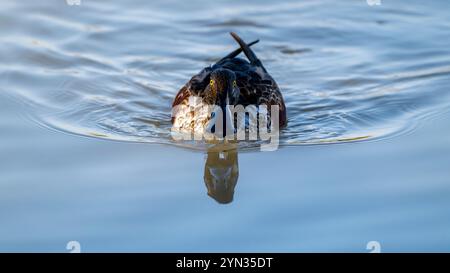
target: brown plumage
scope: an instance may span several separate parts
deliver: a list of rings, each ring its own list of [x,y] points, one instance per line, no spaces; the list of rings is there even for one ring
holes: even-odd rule
[[[172,107],[182,104],[188,105],[189,97],[194,96],[201,97],[205,103],[218,105],[222,102],[214,92],[214,87],[217,87],[219,83],[228,86],[233,81],[236,87],[228,87],[230,100],[235,99],[234,104],[239,104],[244,106],[266,104],[270,113],[270,105],[278,105],[279,109],[279,126],[284,128],[287,124],[286,109],[282,95],[278,86],[275,81],[269,74],[261,62],[249,47],[259,41],[255,41],[247,45],[236,33],[231,33],[232,37],[237,41],[240,47],[220,60],[212,66],[205,68],[196,75],[180,89],[173,102]],[[236,57],[242,50],[249,61]],[[234,79],[225,80],[221,78],[224,74],[228,78],[227,74],[234,75]],[[172,123],[175,123],[177,118],[185,118],[175,115],[172,119]]]

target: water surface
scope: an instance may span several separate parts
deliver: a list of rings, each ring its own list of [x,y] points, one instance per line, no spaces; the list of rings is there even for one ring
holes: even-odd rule
[[[367,241],[378,240],[386,251],[449,251],[450,240],[449,157],[450,52],[449,46],[450,22],[448,1],[382,1],[381,6],[370,6],[364,1],[244,1],[107,1],[81,0],[81,6],[70,6],[64,1],[23,2],[5,1],[0,12],[0,93],[0,224],[0,251],[65,251],[67,241],[79,240],[84,251],[364,251]],[[229,31],[236,31],[247,41],[261,39],[253,48],[282,90],[288,110],[289,126],[281,133],[281,149],[275,152],[261,153],[242,142],[238,153],[226,155],[208,152],[195,145],[175,142],[170,137],[170,107],[174,95],[191,76],[236,48]]]
[[[204,1],[186,4],[175,4],[171,1],[157,1],[149,4],[144,1],[135,1],[125,4],[86,1],[79,6],[69,6],[63,1],[44,1],[44,3],[10,4],[5,12],[2,59],[3,71],[2,86],[23,102],[29,104],[35,118],[40,122],[56,129],[77,134],[126,141],[178,144],[173,142],[170,133],[170,108],[174,95],[190,77],[237,47],[227,32],[233,29],[248,41],[258,38],[262,41],[253,48],[280,85],[287,103],[289,127],[282,132],[281,144],[303,144],[328,143],[385,137],[408,129],[429,113],[447,107],[449,99],[444,87],[450,72],[450,61],[447,44],[448,20],[444,19],[445,1],[426,7],[418,3],[404,5],[399,2],[378,6],[370,6],[364,1],[337,4],[332,1],[250,2],[244,4],[237,2],[208,3]],[[443,18],[438,20],[441,11]]]

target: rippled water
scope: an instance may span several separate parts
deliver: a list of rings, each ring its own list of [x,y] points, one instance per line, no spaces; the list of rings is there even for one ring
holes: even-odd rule
[[[174,95],[191,76],[237,47],[227,32],[235,31],[248,41],[258,38],[262,41],[253,48],[280,86],[287,104],[289,125],[281,134],[281,143],[288,145],[326,143],[379,138],[404,132],[416,125],[424,117],[448,106],[449,99],[444,80],[450,76],[450,57],[448,43],[448,20],[437,20],[445,17],[447,4],[443,1],[430,5],[417,2],[406,4],[396,1],[380,7],[369,6],[364,0],[344,4],[331,1],[288,1],[284,3],[252,1],[246,3],[222,1],[217,2],[176,3],[177,10],[173,11],[174,1],[132,1],[126,4],[85,1],[79,6],[68,7],[63,0],[24,4],[9,2],[7,12],[2,12],[2,70],[1,85],[3,90],[30,106],[37,121],[56,129],[77,134],[115,140],[175,144],[170,135],[170,108]],[[20,21],[15,18],[26,13]]]
[[[80,240],[83,251],[348,251],[366,252],[367,241],[380,241],[383,251],[449,251],[450,239],[450,155],[450,45],[450,1],[409,1],[381,0],[380,6],[369,6],[366,1],[204,1],[105,1],[81,0],[81,6],[68,6],[64,0],[43,1],[2,1],[0,12],[0,245],[0,251],[65,251],[67,241]],[[175,143],[170,136],[170,117],[172,98],[190,77],[237,47],[228,31],[235,31],[247,41],[261,40],[252,47],[281,88],[288,110],[288,127],[282,131],[281,143],[285,148],[266,153],[238,153],[234,149],[225,155],[209,150],[204,155],[190,151],[202,147],[189,143]],[[251,144],[241,143],[241,148],[252,148]],[[346,145],[306,145],[342,143]]]

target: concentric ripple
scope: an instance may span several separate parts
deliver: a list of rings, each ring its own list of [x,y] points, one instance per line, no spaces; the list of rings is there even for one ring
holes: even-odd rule
[[[0,53],[1,91],[24,103],[28,112],[37,121],[49,127],[74,134],[114,140],[177,145],[195,149],[203,147],[197,143],[178,143],[173,141],[170,134],[171,101],[180,87],[194,74],[237,47],[227,33],[234,30],[248,41],[258,38],[262,41],[253,48],[281,87],[288,109],[288,127],[282,131],[280,138],[281,145],[296,145],[334,143],[378,139],[406,132],[425,118],[447,109],[449,105],[450,61],[449,47],[444,45],[449,26],[441,26],[438,20],[421,25],[415,23],[440,14],[432,14],[424,6],[423,13],[408,12],[408,7],[393,3],[371,10],[369,6],[363,15],[350,11],[363,8],[364,2],[338,3],[331,1],[268,3],[261,5],[238,3],[233,11],[225,8],[226,3],[191,3],[174,6],[168,1],[131,1],[125,9],[119,4],[85,1],[80,7],[70,6],[61,3],[9,3],[11,12],[1,12],[3,32],[0,39],[4,46]],[[333,4],[333,17],[323,21],[324,11]],[[258,143],[241,142],[242,148],[254,148]],[[14,24],[14,17],[22,15],[21,24]],[[187,16],[173,16],[182,13]]]

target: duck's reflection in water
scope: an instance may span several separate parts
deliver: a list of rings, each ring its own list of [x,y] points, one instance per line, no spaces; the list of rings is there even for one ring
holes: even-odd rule
[[[239,174],[238,157],[237,147],[229,145],[225,146],[216,146],[213,148],[208,149],[204,172],[204,179],[208,194],[211,197],[221,204],[226,204],[233,201],[234,191],[235,186],[236,186]]]

